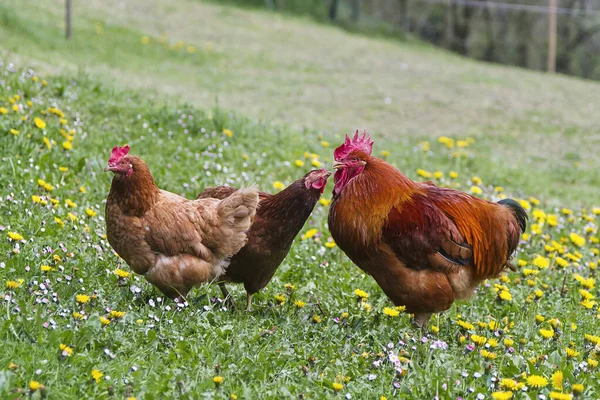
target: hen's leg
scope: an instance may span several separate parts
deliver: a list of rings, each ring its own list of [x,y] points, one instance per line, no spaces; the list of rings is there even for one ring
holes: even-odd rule
[[[429,319],[432,314],[430,313],[415,313],[412,322],[415,326],[421,329],[423,333],[425,333]]]
[[[252,310],[251,306],[252,298],[252,294],[248,292],[247,293],[247,297],[246,310],[247,312],[251,312]]]
[[[219,282],[219,286],[221,290],[227,305],[232,311],[236,311],[235,303],[232,298],[226,287],[225,283],[223,282]]]

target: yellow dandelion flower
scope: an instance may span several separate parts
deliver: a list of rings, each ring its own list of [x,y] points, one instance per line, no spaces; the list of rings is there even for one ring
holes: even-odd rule
[[[322,164],[321,163],[318,159],[314,158],[311,161],[311,163],[314,167],[319,168],[320,168]]]
[[[510,292],[506,290],[502,290],[498,293],[498,297],[502,300],[506,301],[510,301],[512,300],[512,296]]]
[[[492,393],[492,398],[495,400],[508,400],[512,398],[513,396],[513,392],[511,391],[498,391]]]
[[[505,338],[503,341],[503,342],[506,347],[510,347],[513,346],[514,342],[515,341],[509,338]]]
[[[313,322],[316,323],[320,323],[322,320],[320,316],[316,315],[314,315],[312,319]]]
[[[278,181],[274,181],[276,182],[273,182],[273,187],[278,190],[282,190],[286,187],[285,186],[282,182]]]
[[[555,400],[571,400],[573,396],[570,394],[552,391],[551,391],[549,395],[550,399]]]
[[[72,314],[74,319],[81,320],[84,318],[84,315],[78,312],[73,312],[73,314]]]
[[[561,257],[556,257],[555,260],[557,265],[564,268],[565,266],[566,268],[569,264],[569,262]]]
[[[474,330],[475,328],[476,327],[472,324],[468,322],[462,320],[458,320],[457,322],[456,320],[456,324],[463,328],[467,330]]]
[[[370,295],[366,292],[360,289],[355,289],[354,294],[360,299],[367,299],[369,296]]]
[[[62,145],[65,150],[71,150],[72,148],[72,143],[68,141],[64,141]]]
[[[531,375],[527,377],[527,381],[528,385],[533,387],[536,388],[540,388],[544,387],[548,385],[548,381],[545,377],[538,375]]]
[[[130,275],[130,273],[121,269],[115,269],[114,272],[118,277],[124,279],[129,277]]]
[[[491,352],[485,349],[481,349],[480,353],[484,358],[488,359],[492,359],[492,360],[497,358],[497,354],[493,352]]]
[[[304,233],[301,237],[302,240],[313,238],[319,231],[315,228],[311,228],[313,229],[309,229],[305,234]]]
[[[336,243],[332,239],[325,242],[325,247],[329,248],[333,248],[336,247]]]
[[[282,294],[276,294],[275,296],[274,294],[274,299],[281,305],[285,303],[286,301],[286,296]]]
[[[42,386],[39,382],[34,380],[30,380],[29,385],[29,387],[31,391],[35,391],[39,390]]]
[[[98,318],[101,320],[99,321],[103,324],[102,325],[106,326],[106,325],[110,324],[111,320],[107,318],[102,316]]]
[[[458,173],[454,171],[450,171],[449,173],[449,177],[452,179],[457,179],[459,175]]]
[[[17,136],[20,134],[20,131],[15,129],[12,129],[12,127],[9,131],[12,135]]]
[[[421,169],[417,169],[416,173],[420,176],[426,178],[430,178],[432,177],[432,173],[428,171]]]
[[[63,221],[61,221],[63,220],[57,217],[54,217],[55,222],[62,227],[66,226],[65,225]]]
[[[143,36],[141,39],[141,43],[144,45],[148,45],[150,42],[150,38],[146,36]]]
[[[563,372],[559,370],[555,372],[554,372],[551,377],[552,386],[554,389],[561,390],[563,386]]]
[[[385,158],[389,157],[390,153],[390,152],[386,150],[382,150],[384,151],[380,151],[382,152],[380,153],[383,158]]]
[[[223,134],[230,138],[233,136],[233,132],[229,129],[223,129]]]
[[[0,107],[0,114],[4,115],[8,113],[8,110],[4,107]]]
[[[303,167],[305,165],[304,161],[298,159],[296,160],[295,161],[295,165],[298,167]]]
[[[533,260],[533,264],[539,268],[542,269],[548,268],[550,264],[550,260],[547,258],[542,256],[538,256]]]
[[[582,384],[573,384],[572,387],[573,391],[575,394],[579,394],[583,392],[584,390],[584,385]]]
[[[53,270],[53,268],[47,265],[41,265],[40,268],[43,272],[49,272]]]
[[[341,384],[337,382],[334,382],[332,385],[333,390],[336,392],[338,392],[342,390],[344,386]]]
[[[526,200],[521,199],[517,202],[526,210],[532,209],[531,208],[531,204]]]
[[[326,141],[321,141],[321,146],[325,148],[328,148],[330,145],[330,143]]]
[[[76,295],[76,301],[79,303],[84,304],[89,302],[90,300],[90,296],[82,294],[78,294],[80,295]]]
[[[92,378],[96,381],[94,382],[99,383],[101,378],[103,377],[103,373],[96,369],[93,369],[91,372]]]
[[[24,239],[23,236],[16,232],[8,232],[8,237],[13,240],[16,241],[20,241]]]
[[[22,285],[23,280],[17,281],[9,280],[7,281],[6,282],[6,288],[10,290],[13,290],[17,288]]]
[[[125,316],[125,312],[112,310],[109,314],[109,318],[114,319],[119,319]]]
[[[304,301],[300,300],[296,300],[295,299],[294,304],[297,308],[304,308],[306,304]]]
[[[71,356],[73,352],[72,348],[64,344],[60,344],[59,347],[60,351],[64,354],[68,356]]]
[[[469,338],[476,344],[482,346],[486,343],[487,339],[486,337],[474,334]]]
[[[471,193],[474,194],[479,195],[483,193],[483,190],[480,188],[476,186],[472,186],[470,189]]]
[[[513,379],[502,378],[500,382],[500,386],[506,389],[513,390],[515,389],[518,383],[518,382]]]
[[[575,349],[568,347],[565,349],[566,351],[567,358],[572,358],[577,357],[580,353]]]
[[[594,359],[588,358],[587,362],[591,369],[596,369],[594,368],[598,367],[598,361]]]
[[[391,317],[395,317],[399,316],[400,312],[394,308],[386,307],[383,309],[383,313],[388,316]]]
[[[34,123],[37,128],[41,129],[45,129],[46,127],[46,122],[40,118],[39,117],[35,117],[34,119]]]
[[[584,246],[586,242],[585,238],[573,232],[574,233],[570,233],[569,238],[571,241],[571,242],[580,247]]]

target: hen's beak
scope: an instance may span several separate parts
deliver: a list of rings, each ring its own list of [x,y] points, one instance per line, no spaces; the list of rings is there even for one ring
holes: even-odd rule
[[[345,164],[341,162],[335,161],[332,164],[332,168],[334,169],[338,169],[344,166]]]
[[[117,168],[116,166],[112,166],[109,164],[105,169],[104,167],[104,172],[114,172],[118,169]]]

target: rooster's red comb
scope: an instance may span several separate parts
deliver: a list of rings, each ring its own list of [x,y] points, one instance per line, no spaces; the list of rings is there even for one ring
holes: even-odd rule
[[[110,159],[109,157],[108,163],[117,163],[123,156],[127,155],[130,149],[130,148],[127,144],[123,147],[117,146],[112,149]]]
[[[347,135],[344,143],[334,150],[334,159],[337,161],[341,160],[348,156],[352,151],[356,150],[360,150],[370,155],[372,151],[373,142],[370,137],[366,132],[365,129],[359,138],[359,132],[357,129],[354,136],[352,139]]]

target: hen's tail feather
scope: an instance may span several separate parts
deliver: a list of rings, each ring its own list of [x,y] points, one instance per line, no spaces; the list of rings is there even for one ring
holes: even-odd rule
[[[511,209],[516,218],[522,234],[527,228],[528,215],[526,211],[518,202],[513,199],[508,198],[498,201],[498,203],[507,207]]]
[[[246,234],[250,228],[256,214],[256,210],[259,200],[258,189],[254,187],[239,190],[222,200],[218,206],[218,213],[221,224],[220,228],[222,240],[220,244],[219,252],[225,257],[229,257],[235,254],[246,244],[247,240]]]

